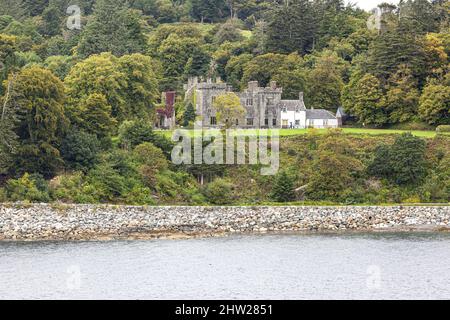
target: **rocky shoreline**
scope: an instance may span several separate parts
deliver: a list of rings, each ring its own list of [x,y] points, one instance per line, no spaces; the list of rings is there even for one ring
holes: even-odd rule
[[[0,204],[0,241],[22,241],[61,240],[73,241],[86,240],[144,239],[165,238],[173,239],[197,237],[222,236],[233,234],[250,234],[306,232],[350,232],[445,231],[450,231],[450,206],[371,206],[323,207],[303,206],[291,207],[144,207],[101,205],[32,204],[31,204]]]

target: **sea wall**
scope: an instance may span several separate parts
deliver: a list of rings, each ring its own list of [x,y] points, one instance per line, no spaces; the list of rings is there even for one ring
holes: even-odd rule
[[[32,205],[16,204],[0,204],[0,240],[98,240],[121,239],[146,239],[162,237],[182,237],[220,235],[235,233],[297,232],[336,231],[383,231],[450,230],[450,206],[384,206],[362,207],[353,206],[345,207],[172,207],[141,207],[119,206],[41,204]]]

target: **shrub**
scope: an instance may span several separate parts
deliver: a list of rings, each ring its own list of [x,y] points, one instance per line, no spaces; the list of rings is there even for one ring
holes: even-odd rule
[[[61,149],[61,153],[64,160],[69,167],[73,169],[87,171],[93,167],[98,161],[98,154],[100,150],[100,143],[95,135],[87,133],[83,131],[72,131],[64,138]]]
[[[6,190],[4,188],[0,188],[0,203],[6,202],[7,200]]]
[[[50,200],[46,183],[42,178],[37,176],[33,177],[30,174],[26,173],[19,179],[12,179],[7,182],[6,187],[6,195],[9,200],[14,201],[46,202]]]
[[[368,168],[369,174],[378,177],[387,179],[392,182],[401,185],[412,185],[417,184],[422,181],[426,174],[427,168],[425,157],[426,146],[425,141],[408,133],[407,133],[397,137],[393,145],[381,145],[376,151],[375,158]]]
[[[151,190],[148,188],[143,186],[135,185],[131,190],[124,195],[124,201],[126,204],[135,205],[153,205],[155,204],[155,200],[153,198]]]
[[[437,127],[436,130],[438,132],[442,133],[446,132],[450,132],[450,125],[441,125]]]
[[[129,150],[133,149],[137,146],[145,142],[150,142],[162,150],[167,158],[170,158],[173,147],[173,143],[163,135],[157,134],[154,132],[152,127],[150,123],[143,121],[126,121],[119,127],[119,144],[124,148]]]
[[[50,192],[52,199],[68,203],[94,204],[99,202],[99,200],[96,196],[96,191],[94,187],[86,182],[84,174],[81,172],[75,172],[75,173],[63,175],[54,178],[50,183]]]
[[[146,142],[136,147],[133,153],[134,157],[138,163],[140,163],[139,171],[143,179],[144,183],[148,186],[153,185],[155,181],[155,177],[158,172],[162,172],[168,168],[168,163],[161,149],[148,142]]]
[[[221,178],[217,178],[212,182],[207,185],[204,189],[203,193],[209,203],[216,205],[227,205],[233,203],[233,184],[226,180]]]
[[[295,200],[294,183],[290,176],[284,171],[277,175],[275,180],[271,195],[271,199],[277,202],[290,202]]]

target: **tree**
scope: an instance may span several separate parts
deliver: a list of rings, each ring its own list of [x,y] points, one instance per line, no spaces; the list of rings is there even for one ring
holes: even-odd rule
[[[22,0],[22,6],[26,11],[27,14],[33,16],[37,16],[41,15],[44,10],[47,6],[49,2],[49,0]]]
[[[276,178],[273,186],[271,196],[270,194],[271,199],[277,202],[290,202],[295,200],[294,183],[291,177],[284,171],[280,172]]]
[[[353,113],[358,118],[359,122],[365,125],[373,124],[374,125],[381,126],[387,122],[387,114],[385,108],[385,101],[379,80],[371,74],[367,74],[361,78],[356,85],[355,90]]]
[[[115,126],[117,122],[112,116],[112,109],[104,95],[96,93],[91,94],[85,99],[81,101],[76,114],[73,119],[74,123],[73,124],[90,134],[94,135],[100,139],[109,137],[113,134]]]
[[[421,119],[432,125],[443,125],[450,124],[450,85],[440,84],[438,82],[432,81],[425,87],[422,94],[420,98],[419,107],[419,115]]]
[[[201,22],[214,22],[221,19],[226,16],[226,5],[224,0],[191,0],[191,16],[195,19]]]
[[[213,105],[216,112],[217,123],[224,124],[225,128],[229,128],[235,126],[237,120],[241,123],[244,116],[246,112],[244,107],[241,105],[240,98],[234,93],[231,92],[217,96]]]
[[[145,38],[142,31],[139,14],[137,11],[128,9],[123,0],[98,0],[95,4],[92,18],[88,23],[83,32],[77,51],[80,56],[87,57],[93,54],[99,54],[103,52],[110,52],[117,56],[133,53],[142,52],[145,45]]]
[[[0,34],[0,83],[7,78],[10,71],[16,64],[16,60],[15,51],[17,50],[16,43],[16,37],[2,34]],[[4,91],[0,88],[0,95]]]
[[[417,88],[417,82],[413,77],[411,71],[405,66],[400,66],[397,72],[389,79],[386,96],[386,108],[390,114],[389,115],[390,123],[406,122],[411,120],[416,117],[419,97],[419,92]]]
[[[262,86],[267,86],[272,81],[277,81],[280,87],[283,87],[284,97],[293,99],[297,99],[300,91],[305,91],[306,81],[304,71],[302,68],[303,64],[303,61],[299,55],[295,53],[288,55],[268,53],[264,55],[258,56],[254,58],[249,62],[245,64],[242,80],[242,86],[246,85],[249,81],[257,81]]]
[[[182,37],[177,34],[170,34],[161,44],[157,49],[156,55],[161,61],[163,69],[163,77],[164,81],[162,85],[164,90],[172,90],[181,88],[187,75],[205,75],[209,68],[210,60],[209,55],[205,52],[201,42],[198,38]]]
[[[128,119],[138,118],[145,119],[149,119],[150,115],[155,111],[155,105],[160,95],[158,88],[158,76],[155,70],[155,63],[152,58],[139,54],[134,54],[121,57],[118,61],[118,66],[124,75],[124,80],[127,86],[123,89],[125,106],[123,118]]]
[[[5,15],[13,17],[17,20],[24,18],[27,14],[22,0],[0,0],[0,11],[2,15]]]
[[[51,177],[62,164],[59,148],[63,137],[68,125],[64,110],[65,96],[63,83],[49,71],[37,66],[24,69],[17,75],[11,93],[10,106],[18,109],[19,121],[15,131],[21,141],[15,158],[16,170],[21,173],[27,172],[34,173],[40,173],[47,177]],[[13,81],[14,78],[10,76],[9,81]]]
[[[230,20],[220,26],[218,32],[214,35],[214,39],[217,44],[221,44],[227,41],[232,42],[238,42],[243,40],[243,37],[240,29],[236,26],[236,22],[232,20]]]
[[[143,143],[148,142],[153,144],[162,150],[167,159],[171,158],[171,154],[173,147],[173,143],[163,135],[158,134],[153,131],[151,124],[148,121],[136,120],[134,121],[127,121],[123,122],[119,129],[119,145],[123,148],[127,150],[133,149],[137,146]]]
[[[98,154],[101,149],[100,143],[96,135],[87,133],[87,132],[75,130],[71,130],[62,141],[61,154],[67,166],[72,169],[79,170],[86,172],[96,164],[98,160]]]
[[[253,56],[250,54],[243,54],[231,57],[228,61],[225,67],[225,76],[226,74],[225,80],[234,88],[239,89],[242,87],[241,80],[243,77],[246,64],[252,60]]]
[[[394,72],[398,69],[400,65],[404,65],[411,70],[413,76],[417,79],[420,85],[425,80],[426,74],[426,60],[423,48],[421,43],[414,35],[402,30],[395,29],[384,33],[377,37],[375,41],[371,44],[366,62],[367,70],[372,74],[376,76],[385,83]]]
[[[307,0],[292,0],[290,1],[285,1],[284,4],[274,4],[273,8],[269,14],[269,18],[267,28],[267,49],[269,52],[284,53],[290,53],[296,51],[301,54],[309,53],[312,49],[317,28],[317,24],[314,11],[311,2]]]
[[[151,143],[147,142],[139,145],[134,149],[133,154],[135,158],[139,164],[139,171],[141,175],[146,186],[151,187],[155,185],[156,179],[156,175],[161,172],[168,169],[168,162],[163,153],[161,149],[158,148]]]
[[[186,127],[190,126],[196,119],[196,114],[193,103],[191,102],[189,102],[183,115],[183,126]]]
[[[82,101],[87,99],[92,93],[101,94],[106,97],[107,103],[112,109],[112,114],[114,118],[121,119],[125,118],[127,108],[123,94],[127,84],[125,74],[120,70],[117,58],[108,53],[104,53],[99,55],[94,55],[81,62],[77,63],[71,70],[65,79],[66,89],[67,87],[68,103],[67,109],[70,119],[76,118],[77,111]]]
[[[42,35],[50,37],[60,34],[61,30],[61,26],[63,17],[61,16],[61,12],[57,5],[51,4],[43,11],[42,15],[43,23],[40,29]]]
[[[377,177],[384,178],[394,183],[401,185],[415,185],[419,183],[425,178],[427,171],[427,164],[425,158],[426,146],[425,141],[420,138],[414,136],[410,133],[406,133],[397,137],[393,145],[381,145],[376,151],[374,160],[368,167],[369,174]]]
[[[15,83],[16,75],[13,75],[11,79],[6,84],[5,96],[0,99],[0,138],[0,174],[6,173],[12,164],[13,156],[16,151],[18,143],[17,139],[17,135],[14,130],[18,120],[18,112],[16,108],[9,104],[14,83]]]
[[[43,66],[49,70],[54,74],[60,78],[62,80],[64,80],[67,75],[75,64],[74,58],[71,56],[64,56],[54,55],[49,57],[43,62]]]
[[[331,131],[317,142],[317,152],[314,157],[312,164],[312,169],[307,181],[306,193],[309,199],[316,200],[349,201],[354,200],[355,195],[358,188],[363,170],[363,163],[355,156],[356,149],[350,138],[342,133],[339,129],[335,131]]]
[[[323,108],[334,111],[341,105],[340,95],[344,85],[342,77],[343,71],[340,65],[344,62],[336,54],[330,53],[325,53],[317,60],[313,69],[308,73],[308,88],[309,96],[308,100],[311,107],[319,109]]]

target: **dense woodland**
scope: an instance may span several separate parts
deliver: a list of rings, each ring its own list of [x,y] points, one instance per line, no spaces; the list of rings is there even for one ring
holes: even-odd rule
[[[450,139],[444,135],[425,140],[410,135],[377,137],[349,136],[338,131],[320,135],[313,131],[304,136],[284,138],[282,142],[282,171],[275,177],[260,177],[258,168],[247,166],[232,167],[202,166],[176,167],[170,163],[171,141],[152,128],[157,110],[161,107],[161,93],[170,89],[179,92],[176,107],[178,125],[189,127],[195,119],[193,105],[183,101],[183,85],[190,76],[222,78],[237,90],[245,88],[248,81],[257,80],[263,86],[274,80],[284,89],[284,99],[297,98],[299,90],[305,92],[307,107],[324,108],[335,112],[340,105],[352,119],[352,126],[383,128],[423,129],[447,131],[450,124],[450,3],[446,1],[408,0],[395,5],[381,4],[377,15],[346,5],[340,0],[21,0],[0,0],[0,171],[0,201],[56,201],[84,203],[173,204],[225,204],[303,201],[320,201],[344,203],[426,202],[448,202],[450,198]]]

